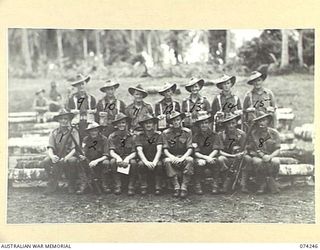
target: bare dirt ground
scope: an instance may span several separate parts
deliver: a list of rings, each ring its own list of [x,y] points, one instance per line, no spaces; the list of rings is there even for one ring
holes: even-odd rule
[[[12,188],[8,189],[7,223],[11,224],[40,223],[99,223],[122,222],[197,222],[224,223],[315,223],[314,198],[314,187],[306,186],[302,187],[294,187],[287,189],[276,195],[267,194],[259,196],[236,193],[232,195],[214,195],[207,194],[200,196],[191,194],[186,200],[172,198],[170,193],[158,197],[150,194],[145,196],[137,195],[129,197],[125,194],[118,196],[112,194],[99,196],[92,194],[88,194],[80,196],[64,194],[63,190],[58,193],[49,196],[43,195],[43,188]]]

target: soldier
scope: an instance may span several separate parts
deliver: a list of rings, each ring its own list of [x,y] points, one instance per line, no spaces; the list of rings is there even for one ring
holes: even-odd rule
[[[108,152],[107,142],[107,138],[101,134],[99,130],[100,126],[97,122],[91,122],[86,129],[86,131],[88,134],[83,140],[83,146],[82,144],[83,152],[79,156],[80,160],[83,161],[79,164],[83,164],[84,169],[89,168],[93,171],[88,171],[91,179],[95,188],[97,193],[100,194],[102,185],[104,193],[111,193],[110,185],[109,187],[103,177],[104,172],[105,172],[109,165],[109,161],[107,160]],[[80,186],[79,191],[78,189],[77,194],[83,194],[85,190],[87,185],[83,182]]]
[[[72,81],[71,85],[77,89],[76,93],[72,94],[68,101],[68,105],[67,109],[71,111],[71,112],[75,114],[75,119],[72,121],[77,124],[78,124],[80,137],[81,142],[85,135],[85,130],[89,122],[94,122],[94,116],[96,105],[96,101],[95,97],[87,93],[84,85],[90,81],[90,76],[84,76],[79,74]]]
[[[188,193],[187,189],[192,175],[193,175],[193,159],[191,156],[193,150],[192,143],[192,133],[190,129],[182,127],[182,121],[184,117],[185,119],[185,114],[176,111],[172,111],[169,118],[168,122],[172,124],[172,127],[170,127],[163,132],[164,150],[164,154],[166,158],[164,159],[164,163],[168,178],[170,178],[174,188],[173,196],[176,197],[180,196],[181,198],[185,198]],[[181,186],[178,180],[178,176],[179,172],[182,173],[182,181]]]
[[[151,105],[143,101],[144,98],[148,95],[146,91],[142,88],[140,84],[135,87],[130,87],[128,90],[130,94],[134,97],[134,99],[133,103],[128,106],[125,110],[125,114],[129,117],[131,121],[129,127],[131,131],[142,131],[142,129],[139,125],[139,123],[146,114],[150,114],[153,115],[153,110]]]
[[[51,87],[49,95],[50,99],[49,104],[49,111],[52,112],[57,112],[61,109],[63,105],[62,102],[62,98],[61,94],[57,91],[57,85],[55,81],[52,81],[51,83]]]
[[[240,164],[240,159],[243,157],[246,138],[246,134],[241,130],[237,128],[237,120],[240,119],[240,115],[230,114],[221,121],[221,125],[225,128],[221,133],[220,131],[220,137],[223,144],[223,148],[220,152],[220,156],[218,157],[218,161],[221,167],[221,176],[223,180],[223,186],[220,192],[224,193],[228,192],[232,183],[233,178],[232,177],[236,165]],[[246,173],[248,171],[242,171],[241,182],[241,189],[243,192],[247,192],[246,182],[247,178]],[[251,160],[250,156],[246,155],[245,154],[243,162],[243,170],[250,164]]]
[[[107,79],[104,86],[100,88],[101,92],[105,93],[105,96],[98,102],[97,107],[96,119],[97,121],[101,126],[101,132],[104,136],[108,137],[111,133],[115,131],[115,130],[111,123],[115,119],[115,115],[121,112],[121,113],[125,113],[125,105],[123,101],[119,100],[115,97],[115,91],[119,88],[120,84],[114,81],[108,80]]]
[[[174,110],[180,112],[180,106],[179,102],[173,100],[172,97],[173,93],[176,91],[177,85],[174,83],[166,83],[161,90],[157,92],[164,97],[162,100],[155,104],[155,114],[159,120],[158,124],[158,128],[161,132],[162,131],[168,128],[168,124],[167,119],[172,111]]]
[[[213,129],[217,131],[217,132],[221,130],[221,128],[219,128],[219,120],[223,118],[229,113],[239,113],[240,110],[241,112],[241,105],[240,98],[237,96],[233,94],[231,90],[234,85],[236,82],[236,77],[234,76],[223,75],[223,76],[219,78],[214,81],[216,84],[217,88],[221,89],[222,90],[220,94],[216,95],[212,103],[212,116],[214,119],[215,128]]]
[[[212,186],[212,194],[218,194],[218,186],[219,168],[220,166],[217,162],[217,158],[219,150],[223,149],[222,143],[218,134],[212,131],[210,125],[213,119],[206,111],[204,114],[199,114],[197,121],[196,120],[195,125],[199,127],[198,131],[193,137],[193,141],[195,148],[195,169],[194,173],[195,187],[195,193],[200,195],[203,194],[201,183],[201,176],[203,176],[205,172],[209,172],[208,175],[212,175],[213,179]]]
[[[253,108],[255,109],[255,115],[257,115],[259,111],[267,112],[273,115],[273,121],[270,125],[275,128],[276,124],[276,117],[275,113],[276,109],[276,103],[274,95],[272,91],[263,87],[263,83],[266,79],[267,75],[258,71],[253,71],[249,77],[247,84],[251,85],[253,86],[252,90],[247,92],[243,104],[243,110],[245,115],[248,109]],[[244,117],[244,121],[246,122],[248,121],[248,117]]]
[[[186,114],[186,119],[184,120],[184,124],[187,128],[191,128],[194,133],[195,129],[193,127],[193,123],[197,120],[198,112],[201,111],[206,111],[210,113],[211,109],[209,101],[205,97],[201,96],[199,92],[200,92],[204,84],[204,79],[192,78],[189,82],[185,87],[187,91],[191,93],[189,97],[184,99],[182,103],[182,112]]]
[[[260,111],[257,118],[254,119],[255,125],[250,137],[250,142],[248,150],[250,155],[252,156],[252,162],[256,175],[258,187],[257,194],[261,194],[265,192],[267,188],[273,193],[278,193],[279,189],[276,182],[274,178],[276,177],[279,171],[280,161],[278,157],[280,152],[280,138],[279,133],[275,129],[268,127],[272,120],[273,119],[271,114],[267,114],[261,111]]]
[[[47,194],[52,193],[56,191],[58,187],[58,181],[63,171],[65,172],[66,177],[68,181],[68,193],[74,193],[76,189],[76,182],[77,166],[78,160],[75,155],[76,151],[75,146],[75,141],[79,143],[79,133],[69,125],[74,115],[73,113],[70,113],[63,109],[58,115],[54,116],[53,120],[59,122],[59,127],[55,129],[50,133],[49,138],[49,143],[47,147],[48,151],[48,156],[40,163],[45,169],[47,173],[48,177],[48,181],[47,188],[45,192]],[[71,137],[73,135],[74,141]]]
[[[36,116],[37,122],[41,123],[46,122],[46,119],[45,114],[48,110],[49,108],[48,104],[49,105],[48,101],[44,96],[45,91],[44,89],[40,89],[35,93],[36,95],[36,97],[33,104],[33,108],[36,112],[37,114]]]
[[[139,122],[140,126],[143,128],[143,132],[136,136],[135,140],[136,150],[138,155],[140,159],[138,163],[139,171],[140,175],[141,193],[144,196],[147,192],[148,185],[147,178],[151,173],[154,177],[155,181],[155,194],[157,195],[161,194],[161,179],[163,172],[162,163],[160,159],[162,151],[163,143],[161,132],[155,130],[158,119],[147,113],[144,118]]]
[[[111,158],[110,163],[111,168],[113,175],[114,183],[115,181],[114,192],[116,195],[121,194],[122,189],[121,176],[117,168],[122,168],[126,169],[129,168],[129,174],[128,195],[131,196],[135,194],[135,183],[137,175],[137,163],[135,159],[136,155],[133,138],[131,134],[128,130],[129,118],[125,115],[121,113],[116,115],[115,120],[111,123],[119,129],[109,135],[109,153]]]

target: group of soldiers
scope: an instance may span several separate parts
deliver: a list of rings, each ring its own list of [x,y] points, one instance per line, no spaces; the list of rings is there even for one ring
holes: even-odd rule
[[[276,103],[272,91],[262,87],[267,75],[255,70],[249,77],[246,83],[253,88],[247,92],[242,105],[240,98],[232,93],[232,89],[236,82],[236,76],[224,75],[215,81],[215,86],[221,90],[210,105],[207,98],[200,94],[205,82],[199,78],[193,78],[184,86],[190,94],[181,104],[172,98],[177,86],[173,83],[165,83],[158,93],[164,98],[155,104],[155,109],[143,99],[149,94],[139,85],[128,89],[134,101],[128,106],[114,95],[120,84],[108,79],[100,89],[106,95],[98,101],[86,91],[86,85],[90,80],[90,76],[78,75],[70,84],[78,90],[68,100],[66,109],[62,109],[53,119],[61,125],[52,131],[49,137],[48,156],[42,163],[48,175],[48,185],[46,193],[51,193],[57,190],[60,177],[63,171],[68,181],[68,192],[82,194],[91,189],[98,194],[105,193],[121,194],[125,190],[129,196],[139,191],[143,196],[152,190],[155,195],[160,195],[165,189],[172,190],[173,196],[186,198],[191,183],[195,194],[203,194],[204,179],[210,180],[210,190],[212,194],[227,193],[239,186],[241,192],[248,193],[248,179],[255,179],[257,195],[266,192],[278,193],[279,189],[275,179],[279,171],[280,138],[275,126],[276,121],[275,116]]]

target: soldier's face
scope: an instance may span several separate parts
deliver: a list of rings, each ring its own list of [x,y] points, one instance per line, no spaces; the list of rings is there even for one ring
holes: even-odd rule
[[[180,128],[181,126],[181,124],[182,120],[180,116],[178,117],[177,117],[172,120],[172,124],[174,128]]]
[[[222,90],[227,92],[230,91],[231,87],[231,80],[229,80],[223,83],[222,84]]]
[[[149,131],[154,129],[154,123],[152,121],[148,121],[144,123],[144,129],[148,131]]]
[[[84,92],[85,90],[85,86],[83,82],[76,85],[76,87],[78,92]]]
[[[200,92],[200,88],[199,84],[194,84],[191,88],[191,92],[194,94],[198,94],[199,90]]]
[[[96,138],[98,136],[99,132],[99,130],[97,129],[92,129],[88,131],[90,132],[89,133],[92,138]]]
[[[265,118],[264,118],[258,121],[258,124],[260,128],[265,128],[269,125],[268,124],[269,121],[267,117]]]
[[[117,128],[121,131],[123,131],[127,128],[126,127],[127,124],[125,120],[122,120],[117,123]]]
[[[262,83],[263,81],[260,77],[253,82],[254,88],[259,89],[262,87]]]
[[[208,120],[203,120],[205,121],[200,122],[200,127],[201,131],[205,131],[204,132],[208,130],[209,128],[209,124],[210,124]]]
[[[139,91],[135,91],[133,95],[135,101],[141,102],[143,99],[143,94]]]
[[[229,131],[230,129],[231,131],[236,129],[237,123],[235,119],[234,119],[230,121],[226,124],[226,125]]]
[[[111,87],[107,88],[105,92],[107,97],[113,97],[115,92],[115,88],[114,87]]]
[[[169,90],[165,91],[163,94],[165,98],[170,99],[172,96],[173,92],[170,88]]]
[[[58,120],[60,124],[61,127],[67,127],[69,124],[69,118],[65,116],[63,116],[58,119]]]

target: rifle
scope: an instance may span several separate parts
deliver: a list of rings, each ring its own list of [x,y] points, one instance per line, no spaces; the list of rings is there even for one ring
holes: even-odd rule
[[[235,187],[238,181],[244,160],[244,158],[246,154],[244,153],[241,158],[240,161],[239,165],[236,172],[236,176],[232,186],[232,191],[236,190],[235,189]],[[251,124],[246,135],[245,141],[241,150],[241,152],[244,151],[247,145],[248,141],[249,138],[253,127],[253,124]],[[231,168],[232,168],[234,164],[235,166],[236,158],[233,163]]]

